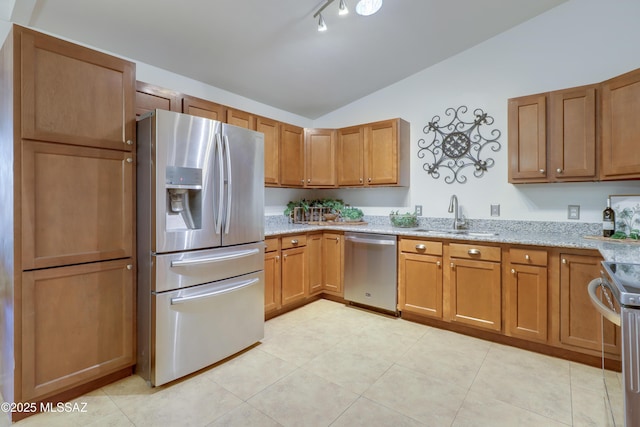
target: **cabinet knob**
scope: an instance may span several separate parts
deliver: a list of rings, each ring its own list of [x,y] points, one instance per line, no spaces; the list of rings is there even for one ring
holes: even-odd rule
[[[524,256],[525,260],[530,260],[530,256],[528,254],[524,254],[526,255]]]
[[[426,250],[426,246],[423,244],[419,244],[415,246],[415,249],[418,250]]]
[[[127,164],[128,163],[132,163],[133,162],[133,158],[130,158],[130,157],[126,159]]]
[[[557,168],[556,172],[559,174],[560,174],[564,171],[560,168]]]
[[[276,256],[275,258],[276,262],[278,262],[280,258],[280,256]]]
[[[544,174],[545,173],[545,169],[541,169],[539,170],[540,174]]]
[[[436,264],[437,267],[440,267],[441,266],[441,262],[439,261],[437,261]]]
[[[567,264],[568,263],[567,259],[563,258],[562,260],[562,264]]]
[[[511,269],[511,273],[514,274],[516,273],[516,270],[515,269]]]
[[[133,265],[129,264],[126,266],[127,271],[128,270],[132,270],[133,269]]]
[[[361,178],[359,180],[361,184],[363,181],[363,179]]]
[[[285,260],[285,262],[287,258],[287,254],[284,254],[283,256],[283,260]]]
[[[128,141],[127,139],[125,143],[128,145],[133,145],[133,141],[129,139]]]
[[[309,179],[307,179],[307,183],[310,183],[312,181]]]
[[[305,181],[304,180],[303,178],[301,181],[301,182],[303,185]]]
[[[481,253],[480,250],[476,249],[469,249],[468,252],[469,255],[479,255]]]
[[[292,239],[291,242],[291,244],[296,245],[300,242],[296,239]]]
[[[451,261],[450,266],[452,269],[455,268],[455,264],[452,262]]]
[[[338,243],[340,240],[340,238],[338,237],[335,238],[336,243]]]
[[[368,182],[371,182],[372,180],[372,178],[368,178]]]

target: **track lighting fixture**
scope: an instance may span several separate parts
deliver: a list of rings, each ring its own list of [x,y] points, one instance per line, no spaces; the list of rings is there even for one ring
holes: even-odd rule
[[[382,0],[359,0],[356,6],[356,10],[358,14],[365,16],[371,15],[379,10],[382,4]],[[318,10],[314,13],[313,17],[318,19],[318,31],[327,31],[327,26],[321,13],[335,0],[326,0]],[[346,0],[340,0],[338,12],[339,15],[347,15],[349,11]]]

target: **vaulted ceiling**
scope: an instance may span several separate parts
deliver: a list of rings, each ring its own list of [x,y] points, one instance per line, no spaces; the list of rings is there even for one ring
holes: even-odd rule
[[[355,14],[356,0],[345,0],[351,13],[338,17],[338,0],[329,5],[323,13],[328,29],[324,33],[317,32],[317,19],[312,16],[325,2],[316,0],[6,0],[0,0],[0,12],[9,16],[2,18],[174,72],[298,115],[314,119],[455,55],[562,3],[567,0],[385,0],[378,14],[366,17]]]

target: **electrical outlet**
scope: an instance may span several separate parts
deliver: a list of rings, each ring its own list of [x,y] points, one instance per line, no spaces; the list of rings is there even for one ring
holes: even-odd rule
[[[576,220],[580,218],[580,205],[568,205],[568,219],[572,219]]]
[[[500,215],[500,205],[498,204],[491,204],[491,216],[494,217],[499,217]]]
[[[415,205],[415,214],[418,216],[422,216],[422,205]]]

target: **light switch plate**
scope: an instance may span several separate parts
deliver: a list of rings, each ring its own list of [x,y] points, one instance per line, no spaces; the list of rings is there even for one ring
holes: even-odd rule
[[[415,211],[414,211],[417,216],[422,216],[422,205],[415,205]]]
[[[499,217],[500,215],[500,205],[498,204],[491,204],[491,216],[494,217]]]
[[[580,205],[568,205],[568,219],[572,219],[576,220],[580,218]]]

